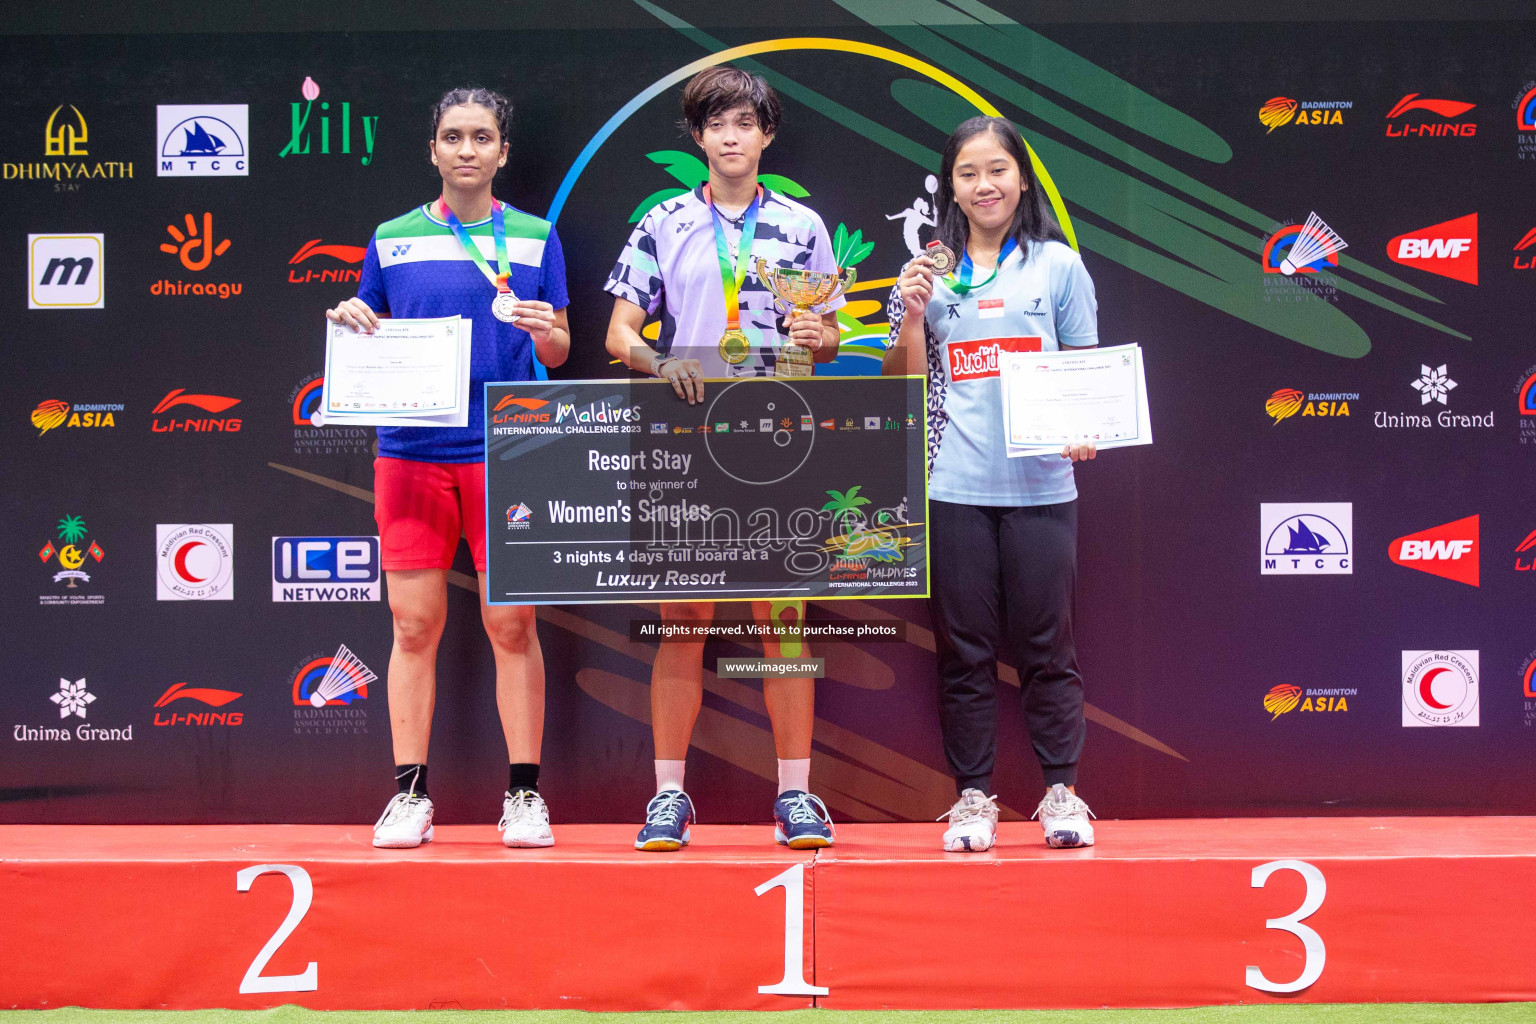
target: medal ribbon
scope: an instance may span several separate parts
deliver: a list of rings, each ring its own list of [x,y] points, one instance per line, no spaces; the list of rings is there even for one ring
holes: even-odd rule
[[[439,199],[439,208],[458,241],[482,273],[496,288],[498,292],[511,292],[507,283],[510,273],[503,204],[493,198],[491,216],[496,258],[501,272],[497,274],[492,269],[465,227],[443,199]]]
[[[1017,239],[1009,238],[1001,249],[991,275],[984,281],[977,284],[972,282],[974,266],[968,252],[963,253],[956,273],[952,273],[944,278],[946,284],[955,294],[963,296],[969,292],[986,286],[995,278],[1002,264],[1017,247]]]
[[[712,214],[717,255],[722,281],[728,330],[740,330],[739,292],[746,277],[757,224],[757,217],[763,194],[762,186],[758,185],[755,197],[746,210],[737,256],[733,264],[730,254],[723,221],[711,199],[710,188],[707,182],[703,187],[703,197]]]

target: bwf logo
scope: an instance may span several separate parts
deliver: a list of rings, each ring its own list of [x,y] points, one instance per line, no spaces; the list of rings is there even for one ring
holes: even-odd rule
[[[95,233],[67,235],[28,235],[28,309],[104,308],[104,234]]]

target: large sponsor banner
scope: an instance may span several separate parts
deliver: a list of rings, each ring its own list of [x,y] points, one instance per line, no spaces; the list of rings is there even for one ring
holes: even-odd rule
[[[1158,444],[1078,463],[1076,635],[1089,721],[1079,789],[1103,817],[1366,813],[1536,813],[1536,332],[1536,59],[1533,21],[1446,21],[1428,4],[1310,23],[1293,4],[1237,20],[1215,2],[1174,23],[1122,0],[1051,15],[1019,0],[903,4],[779,0],[769,26],[705,0],[511,5],[472,0],[452,27],[406,10],[321,31],[262,9],[220,10],[219,31],[123,0],[108,23],[38,27],[39,5],[0,12],[8,116],[0,127],[0,187],[12,224],[0,236],[0,307],[16,321],[0,392],[0,465],[8,538],[1,548],[0,822],[373,821],[394,790],[386,682],[392,644],[391,585],[374,516],[374,429],[313,422],[324,389],[322,311],[356,294],[376,227],[438,197],[442,183],[425,144],[433,105],[447,88],[483,83],[515,104],[497,196],[554,224],[564,255],[571,353],[526,393],[623,376],[604,343],[614,301],[602,285],[646,212],[705,181],[704,153],[677,128],[683,82],[704,63],[729,62],[766,75],[782,97],[783,124],[762,159],[763,185],[817,212],[839,265],[858,272],[837,319],[842,345],[815,378],[879,375],[895,277],[937,234],[941,150],[963,119],[994,111],[1019,125],[1037,160],[1041,194],[1094,280],[1101,343],[1143,345]],[[934,634],[926,600],[866,598],[809,601],[807,623],[901,619],[906,642],[819,642],[813,783],[838,820],[931,820],[955,799],[939,736]],[[548,712],[541,783],[558,821],[636,821],[654,792],[649,712],[655,600],[539,605]],[[495,823],[507,760],[475,566],[463,543],[450,566],[431,762],[437,821]],[[773,744],[757,681],[718,678],[718,660],[761,657],[756,640],[706,643],[705,705],[690,753],[690,792],[704,821],[764,820],[774,799]],[[1042,781],[1021,720],[1012,643],[1001,646],[997,793],[1027,817]],[[549,523],[547,482],[530,475],[492,511],[493,540],[597,525]],[[871,498],[863,513],[891,507],[858,457],[814,488]],[[816,445],[892,443],[850,407]],[[380,679],[335,668],[343,646]],[[530,509],[527,530],[507,529],[513,499]],[[659,315],[641,333],[652,345],[669,336]],[[665,447],[646,423],[637,451]],[[945,302],[931,316],[973,315]]]
[[[494,384],[487,386],[488,600],[494,603],[607,603],[618,601],[926,597],[928,580],[923,378],[762,378],[706,381],[704,402],[692,405],[678,398],[668,382],[615,380],[556,385]]]

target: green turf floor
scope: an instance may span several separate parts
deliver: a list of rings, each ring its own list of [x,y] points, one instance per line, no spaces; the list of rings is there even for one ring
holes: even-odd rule
[[[1165,1010],[1012,1011],[862,1011],[804,1010],[764,1013],[738,1012],[648,1013],[589,1013],[569,1010],[531,1011],[318,1012],[290,1006],[264,1011],[207,1010],[197,1011],[133,1011],[68,1008],[48,1011],[0,1011],[2,1024],[274,1024],[1314,1024],[1536,1024],[1536,1003],[1502,1003],[1498,1004],[1333,1004],[1257,1005]]]

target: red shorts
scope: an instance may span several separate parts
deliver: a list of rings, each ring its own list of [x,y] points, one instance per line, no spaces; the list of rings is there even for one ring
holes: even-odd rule
[[[380,532],[381,560],[383,570],[450,569],[461,534],[468,542],[476,571],[486,570],[485,463],[437,463],[380,457],[374,463],[375,518]]]

